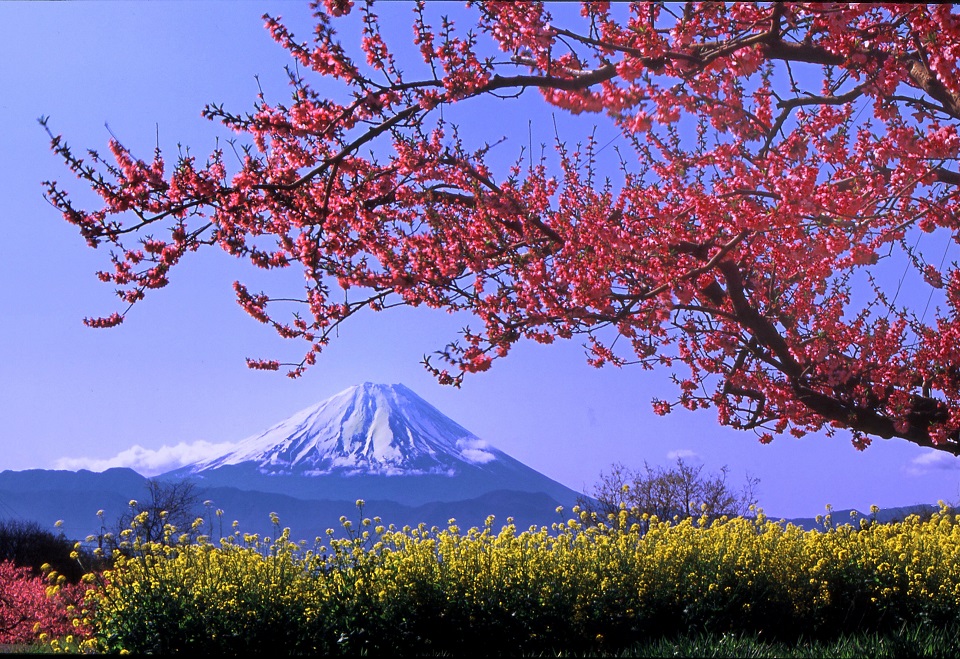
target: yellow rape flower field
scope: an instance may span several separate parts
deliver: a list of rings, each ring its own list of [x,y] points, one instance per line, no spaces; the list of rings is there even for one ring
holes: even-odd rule
[[[750,635],[777,643],[904,628],[958,629],[960,621],[960,519],[945,506],[928,520],[913,516],[897,523],[874,523],[870,519],[824,520],[822,529],[808,531],[768,519],[759,511],[754,518],[660,520],[626,511],[599,521],[575,508],[571,517],[550,527],[521,530],[488,517],[485,527],[461,530],[452,519],[448,528],[385,528],[379,519],[366,519],[361,516],[356,526],[343,519],[346,536],[333,533],[312,543],[293,541],[275,518],[277,534],[272,538],[235,532],[216,541],[168,527],[167,542],[148,543],[137,540],[137,519],[113,558],[112,569],[85,577],[91,587],[76,627],[91,630],[88,638],[53,643],[53,650],[150,653],[409,654],[619,653],[644,640],[699,634]]]

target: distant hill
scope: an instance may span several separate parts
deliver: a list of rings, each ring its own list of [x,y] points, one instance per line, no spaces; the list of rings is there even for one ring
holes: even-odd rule
[[[310,541],[330,528],[339,533],[341,515],[359,524],[356,499],[364,499],[363,517],[380,517],[384,525],[446,527],[452,518],[462,530],[481,526],[491,514],[497,531],[512,517],[519,531],[567,520],[581,495],[525,465],[463,428],[402,384],[390,385],[366,383],[347,389],[239,443],[222,454],[158,476],[161,481],[189,480],[196,485],[200,499],[211,501],[210,508],[196,512],[228,534],[235,519],[243,532],[275,536],[269,517],[274,512],[295,539]],[[99,509],[109,530],[126,511],[130,500],[147,496],[147,478],[130,469],[109,469],[103,472],[36,470],[0,472],[0,519],[13,516],[52,528],[56,520],[63,520],[62,532],[77,540],[100,532]],[[885,509],[875,517],[879,522],[900,519],[914,512],[927,513],[937,510],[936,505]],[[813,517],[784,520],[805,529],[822,528]],[[850,523],[849,509],[832,512],[834,524]],[[216,509],[223,509],[223,517],[215,520]]]
[[[30,470],[0,472],[0,518],[10,518],[34,521],[44,527],[52,530],[57,521],[63,521],[62,531],[68,538],[83,540],[86,536],[100,532],[97,511],[103,509],[105,521],[111,522],[127,511],[130,499],[142,497],[146,492],[146,478],[131,469],[115,468],[102,472],[34,469]]]
[[[0,472],[0,501],[3,505],[0,519],[8,517],[34,521],[52,530],[58,520],[64,521],[61,529],[69,538],[82,540],[101,531],[97,510],[104,510],[103,519],[109,531],[118,518],[127,511],[130,499],[144,501],[147,494],[147,479],[129,469],[112,469],[101,473],[42,470]],[[311,541],[318,536],[325,538],[328,527],[342,536],[341,515],[351,519],[356,530],[362,520],[355,500],[304,499],[283,494],[227,487],[203,487],[197,489],[200,500],[210,500],[210,507],[196,511],[218,532],[231,533],[233,520],[238,521],[241,532],[273,536],[277,534],[270,521],[270,513],[276,513],[282,527],[289,527],[293,538]],[[417,505],[410,505],[382,499],[366,499],[362,511],[365,518],[381,517],[384,525],[415,526],[421,523],[445,528],[453,517],[461,529],[483,526],[487,516],[494,515],[497,531],[512,517],[521,531],[531,525],[546,526],[562,519],[555,509],[562,504],[547,494],[509,490],[494,490],[475,497],[456,501],[435,501]],[[224,510],[221,519],[214,514],[217,509]]]
[[[125,512],[131,499],[143,500],[147,493],[147,478],[129,469],[110,469],[103,472],[43,470],[0,471],[0,519],[13,517],[38,522],[42,527],[52,529],[57,520],[63,520],[62,532],[68,537],[81,540],[100,531],[100,520],[95,513],[102,508],[108,529]],[[325,537],[329,527],[342,536],[340,517],[345,516],[357,527],[361,520],[355,499],[309,499],[284,494],[220,486],[199,486],[199,499],[211,501],[211,507],[197,511],[213,526],[214,533],[231,533],[233,520],[238,521],[241,532],[275,536],[277,532],[270,522],[270,513],[277,513],[281,527],[290,527],[293,539],[311,542],[318,536]],[[463,531],[472,527],[482,527],[488,515],[495,516],[494,529],[498,532],[511,516],[518,530],[549,525],[570,518],[572,506],[545,494],[503,489],[456,501],[435,501],[411,505],[385,499],[366,498],[362,517],[380,517],[384,525],[394,524],[398,528],[421,524],[445,528],[452,517]],[[937,506],[926,504],[882,509],[874,517],[878,522],[898,521],[911,514],[930,514],[938,510]],[[858,523],[859,517],[874,518],[870,513],[857,512],[857,518],[851,518],[849,509],[832,511],[833,524]],[[783,520],[807,530],[824,528],[813,516]],[[219,520],[213,513],[218,509],[224,510]],[[562,514],[556,512],[557,506],[563,506]]]
[[[555,509],[562,505],[569,513],[580,494],[530,468],[460,426],[402,384],[388,385],[366,383],[347,389],[243,441],[221,455],[157,476],[158,481],[189,480],[196,485],[201,499],[213,502],[209,510],[197,511],[206,518],[221,508],[227,533],[235,519],[245,533],[276,534],[269,521],[273,512],[298,540],[324,536],[328,527],[341,532],[341,515],[359,523],[356,500],[365,499],[364,517],[380,516],[384,524],[446,527],[451,518],[463,529],[483,525],[488,515],[495,515],[498,530],[511,516],[519,528],[547,525],[561,520]],[[143,500],[147,493],[147,479],[131,469],[110,469],[103,472],[38,470],[0,472],[0,510],[50,526],[63,519],[63,533],[80,539],[100,531],[98,509],[109,527],[125,512],[131,499]]]
[[[830,512],[831,523],[835,526],[840,526],[846,524],[852,524],[859,527],[860,519],[873,520],[880,523],[889,523],[901,521],[911,515],[916,514],[922,517],[931,515],[940,510],[939,506],[931,504],[917,504],[912,506],[894,507],[880,509],[875,515],[870,513],[852,509],[834,510]],[[807,530],[817,529],[822,531],[825,527],[824,521],[817,522],[816,517],[803,517],[786,520],[784,521]],[[821,516],[826,517],[826,511]]]

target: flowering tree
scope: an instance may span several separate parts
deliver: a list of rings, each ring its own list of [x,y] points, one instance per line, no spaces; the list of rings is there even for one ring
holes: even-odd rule
[[[88,630],[73,625],[73,618],[78,615],[87,587],[84,583],[65,583],[62,577],[48,584],[46,579],[32,574],[29,568],[17,566],[11,561],[0,561],[0,644],[28,644],[37,641],[39,634],[44,633],[54,637],[64,637],[72,633],[87,634]]]
[[[116,326],[147,291],[166,286],[170,272],[189,251],[218,247],[263,269],[299,268],[306,278],[304,294],[254,292],[235,282],[237,300],[254,318],[309,346],[301,362],[247,360],[254,369],[288,368],[294,378],[312,364],[339,325],[365,308],[421,305],[471,313],[479,323],[424,364],[444,383],[459,385],[465,373],[484,371],[522,338],[540,342],[585,335],[591,363],[670,368],[680,391],[672,400],[654,400],[655,412],[714,407],[723,425],[752,430],[766,443],[774,433],[850,430],[859,449],[882,436],[960,454],[960,273],[946,255],[959,235],[957,155],[960,148],[960,18],[951,4],[723,3],[586,3],[570,18],[565,4],[476,2],[469,31],[432,14],[432,5],[412,4],[413,41],[423,65],[400,67],[400,51],[387,47],[374,6],[329,0],[316,5],[313,41],[301,43],[281,21],[265,16],[269,32],[296,60],[290,104],[272,103],[262,93],[247,115],[209,105],[203,112],[248,140],[231,171],[221,149],[203,163],[182,154],[170,172],[159,150],[147,161],[111,140],[112,158],[78,154],[51,132],[52,148],[104,202],[97,209],[78,208],[59,184],[47,183],[47,197],[94,247],[108,243],[113,267],[98,276],[118,286],[123,310],[86,323],[94,327]],[[575,148],[558,136],[555,149],[535,158],[520,152],[513,167],[495,167],[489,143],[471,144],[442,113],[524,94],[539,94],[548,107],[613,123],[622,135],[609,165],[587,134]],[[362,39],[353,55],[337,41],[337,21],[361,21]],[[339,101],[328,91],[335,82],[345,91]],[[290,317],[280,305],[300,304]]]

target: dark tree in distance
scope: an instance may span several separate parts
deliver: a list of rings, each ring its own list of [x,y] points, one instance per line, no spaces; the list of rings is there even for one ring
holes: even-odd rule
[[[43,575],[42,566],[46,564],[73,583],[77,583],[86,571],[97,567],[100,563],[88,548],[81,547],[78,552],[78,558],[71,557],[75,549],[76,541],[42,528],[40,524],[34,521],[18,520],[0,520],[0,561],[10,561],[19,567],[29,568],[32,574],[39,576]]]

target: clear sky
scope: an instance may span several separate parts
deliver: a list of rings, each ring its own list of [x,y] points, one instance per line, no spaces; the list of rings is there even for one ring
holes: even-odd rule
[[[461,389],[439,386],[418,362],[454,338],[467,319],[424,309],[397,309],[352,319],[304,378],[293,381],[280,374],[247,370],[245,357],[292,358],[301,351],[249,317],[235,304],[231,284],[237,278],[260,290],[251,266],[220,253],[195,254],[173,271],[171,284],[138,305],[119,328],[96,330],[83,327],[82,318],[119,311],[111,286],[100,283],[93,274],[108,265],[108,253],[92,250],[42,197],[44,179],[60,180],[79,201],[85,192],[50,150],[37,118],[44,114],[75,149],[105,149],[111,132],[136,154],[149,159],[158,138],[170,164],[181,142],[202,160],[213,149],[218,127],[199,116],[205,102],[221,103],[237,113],[251,110],[260,83],[269,100],[286,101],[285,52],[270,39],[259,18],[265,11],[282,16],[304,40],[310,36],[307,3],[248,1],[152,2],[0,2],[0,300],[0,469],[133,467],[148,475],[197,454],[197,446],[238,441],[361,381],[403,383],[472,432],[539,471],[575,489],[588,490],[612,463],[669,465],[679,454],[702,462],[711,472],[728,465],[732,484],[740,485],[747,473],[760,479],[760,505],[772,516],[816,516],[829,504],[838,509],[960,501],[960,460],[899,441],[877,440],[865,453],[856,452],[846,436],[782,437],[763,447],[752,434],[720,428],[712,410],[656,417],[650,409],[651,398],[676,394],[667,372],[589,367],[579,340],[545,346],[523,343],[489,372],[469,377]],[[536,142],[551,142],[554,130],[548,108],[534,96],[477,116],[462,128],[465,137],[505,134],[504,160],[513,160],[528,140],[528,120]],[[396,47],[412,48],[411,12],[407,3],[393,3],[380,12],[402,37]],[[615,138],[614,128],[597,116],[599,142]],[[443,3],[448,12],[460,12],[457,4]]]

